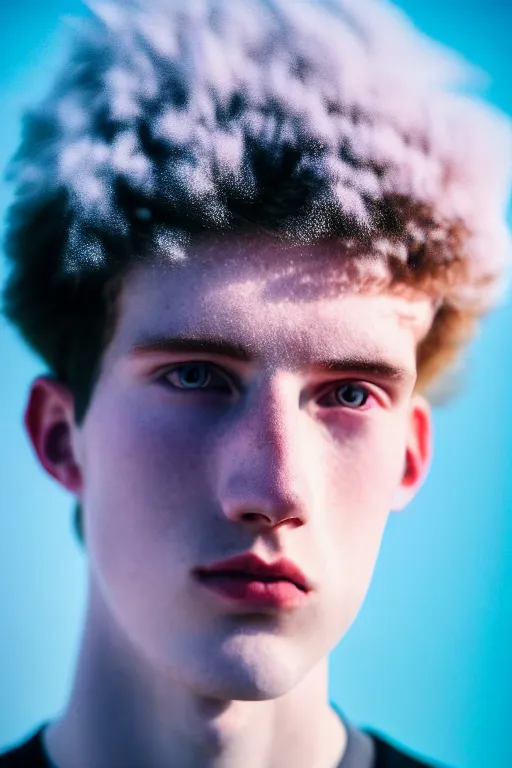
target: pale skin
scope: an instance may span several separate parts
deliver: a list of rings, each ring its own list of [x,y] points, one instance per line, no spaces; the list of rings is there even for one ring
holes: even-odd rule
[[[90,583],[85,623],[73,688],[63,714],[45,730],[45,746],[57,768],[193,768],[335,768],[346,748],[345,728],[329,706],[328,656],[355,619],[368,588],[389,513],[403,509],[421,487],[431,461],[431,417],[428,402],[415,392],[417,344],[429,329],[433,311],[428,297],[336,289],[330,277],[339,266],[327,252],[286,251],[286,278],[278,245],[226,240],[197,250],[196,257],[175,265],[145,264],[129,274],[123,286],[114,334],[103,355],[100,375],[82,425],[74,423],[72,393],[49,377],[39,377],[32,386],[24,423],[43,469],[82,502]],[[251,551],[269,562],[285,555],[299,565],[315,587],[299,609],[249,614],[241,608],[228,609],[192,579],[191,569]],[[184,390],[191,370],[200,385]]]

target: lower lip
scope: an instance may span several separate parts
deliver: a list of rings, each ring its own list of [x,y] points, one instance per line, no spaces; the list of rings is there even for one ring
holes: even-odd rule
[[[199,576],[201,584],[211,591],[232,603],[236,603],[252,608],[283,609],[291,609],[299,607],[307,597],[307,592],[300,589],[294,584],[285,580],[279,580],[266,582],[249,577],[221,574],[217,575],[209,574]]]

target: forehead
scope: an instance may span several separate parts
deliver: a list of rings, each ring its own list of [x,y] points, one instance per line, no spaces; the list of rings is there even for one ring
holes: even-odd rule
[[[360,290],[361,277],[384,278],[384,272],[377,262],[361,260],[359,266],[324,247],[305,248],[285,246],[260,240],[225,239],[219,242],[198,244],[183,261],[166,263],[164,259],[139,265],[126,277],[120,296],[117,327],[113,342],[114,354],[126,354],[135,345],[155,336],[215,337],[242,344],[264,359],[298,364],[309,359],[332,357],[348,350],[371,354],[388,353],[414,364],[416,344],[428,330],[432,317],[431,302],[424,296],[400,296],[375,289]]]

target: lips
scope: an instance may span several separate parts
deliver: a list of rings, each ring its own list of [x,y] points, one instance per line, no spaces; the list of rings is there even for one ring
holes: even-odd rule
[[[292,609],[300,606],[311,590],[311,586],[302,571],[291,561],[283,559],[273,563],[266,563],[255,555],[250,554],[234,558],[203,568],[196,569],[195,576],[203,586],[232,605],[233,603],[256,610],[263,609]]]
[[[249,580],[256,580],[265,582],[288,581],[304,592],[309,591],[310,586],[303,572],[291,561],[283,558],[273,563],[266,563],[254,554],[240,556],[220,562],[206,568],[197,569],[198,574],[207,580],[209,576],[220,575]]]

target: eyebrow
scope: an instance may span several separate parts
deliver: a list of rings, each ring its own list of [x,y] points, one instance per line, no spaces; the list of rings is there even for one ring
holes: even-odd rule
[[[251,352],[249,348],[241,344],[215,337],[190,337],[178,336],[174,337],[160,336],[154,336],[141,341],[134,345],[129,352],[130,358],[148,354],[187,352],[201,352],[231,358],[245,362],[252,362],[257,356]]]
[[[194,336],[152,336],[138,342],[130,349],[128,356],[134,358],[152,354],[185,352],[192,353],[204,353],[232,359],[244,362],[251,362],[258,359],[259,355],[248,346],[232,341],[211,336],[198,337]],[[362,354],[324,360],[312,360],[310,367],[314,370],[336,373],[336,372],[359,371],[382,378],[399,381],[414,378],[414,373],[406,368],[387,361]]]

